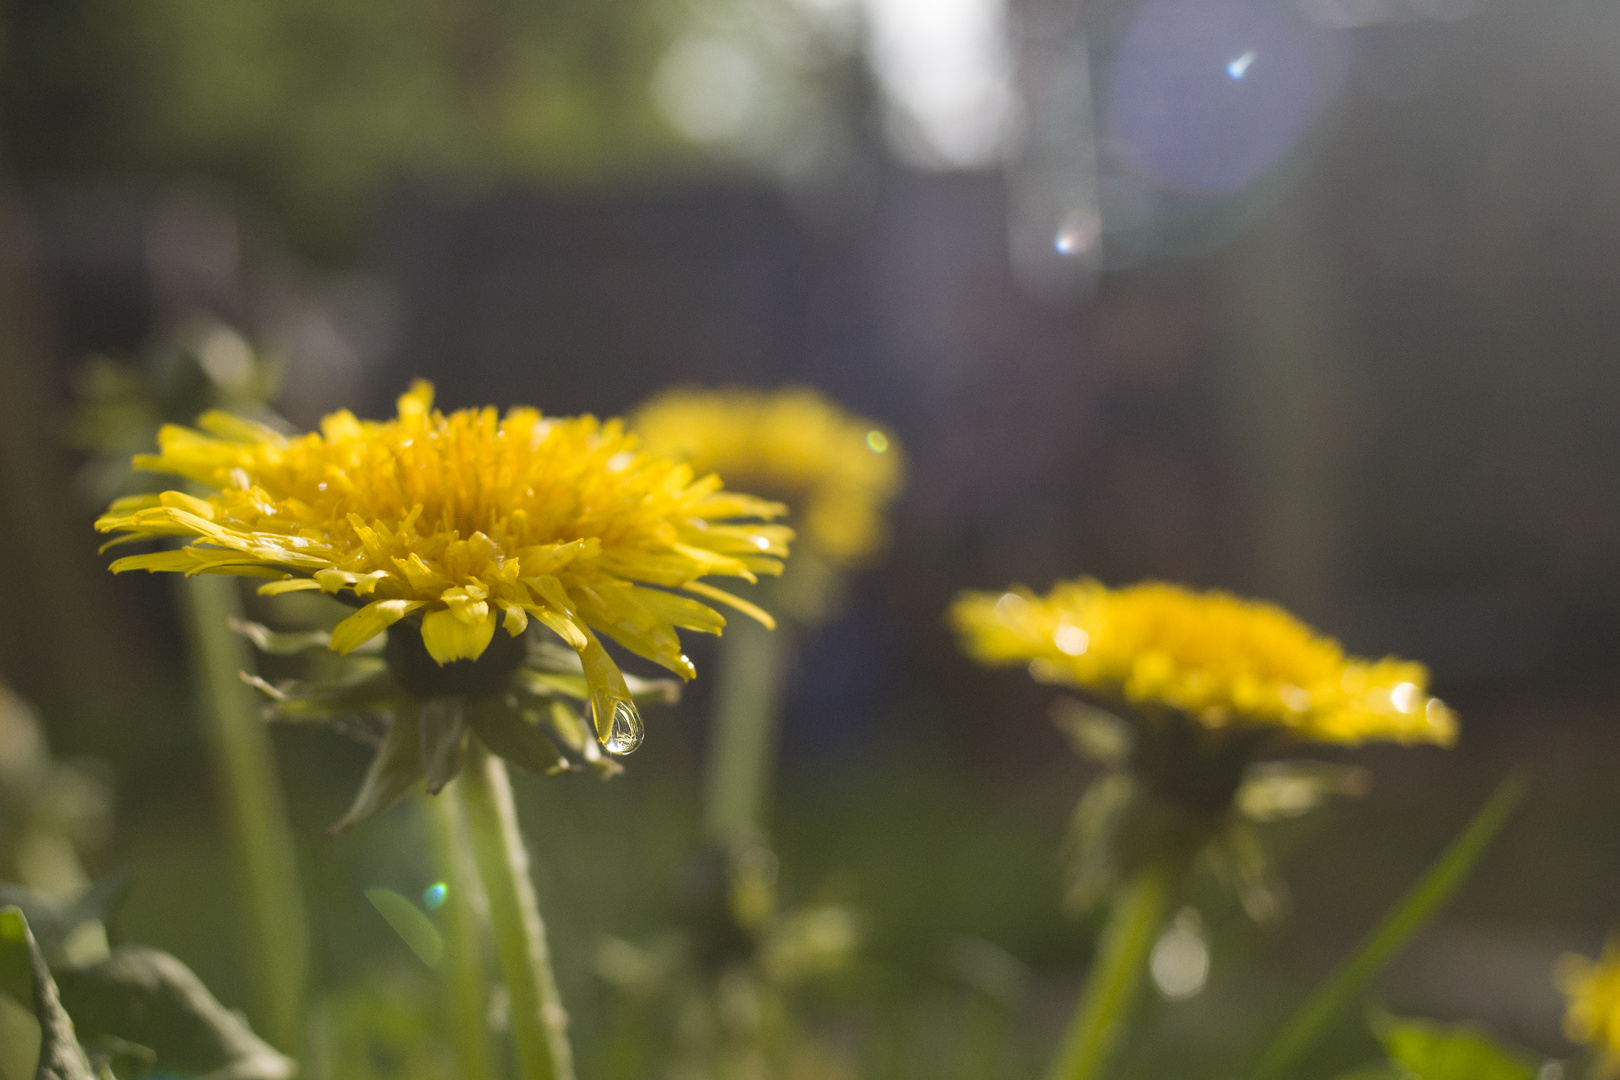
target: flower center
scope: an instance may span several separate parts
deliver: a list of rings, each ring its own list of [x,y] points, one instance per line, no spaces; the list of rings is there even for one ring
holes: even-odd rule
[[[511,675],[522,663],[526,654],[525,636],[514,637],[498,629],[485,651],[476,659],[456,661],[440,666],[427,651],[418,626],[402,621],[389,627],[384,653],[388,666],[401,686],[418,699],[457,696],[467,698],[493,697],[504,691]]]

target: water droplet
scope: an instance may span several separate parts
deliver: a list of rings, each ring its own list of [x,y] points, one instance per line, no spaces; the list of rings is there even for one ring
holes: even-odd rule
[[[881,454],[886,452],[889,447],[889,439],[881,430],[873,429],[866,434],[866,442],[869,448],[875,453]]]
[[[621,700],[615,703],[612,722],[608,736],[602,745],[611,754],[625,755],[634,751],[640,744],[644,735],[643,723],[638,710],[631,700]]]
[[[429,911],[436,911],[444,905],[447,899],[448,888],[446,882],[438,882],[429,886],[423,893],[423,904]]]

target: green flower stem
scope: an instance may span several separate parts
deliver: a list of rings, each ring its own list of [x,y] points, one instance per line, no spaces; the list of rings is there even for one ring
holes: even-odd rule
[[[720,678],[710,753],[710,769],[706,793],[704,827],[710,839],[732,846],[760,843],[766,839],[766,809],[774,769],[781,710],[781,681],[789,639],[784,625],[773,631],[748,618],[732,618],[723,636]]]
[[[567,1034],[567,1015],[560,1002],[540,913],[530,877],[528,856],[519,829],[509,778],[503,760],[489,753],[476,737],[470,735],[466,761],[455,788],[460,799],[489,908],[497,955],[510,998],[512,1034],[521,1080],[574,1080],[573,1061]]]
[[[199,703],[214,770],[226,810],[232,850],[237,860],[261,993],[262,1031],[279,1049],[296,1057],[301,1050],[309,969],[309,935],[292,834],[276,769],[274,749],[252,692],[239,676],[253,664],[246,642],[227,628],[230,619],[241,615],[241,600],[236,578],[200,574],[179,584],[196,699]]]
[[[451,790],[422,799],[424,821],[433,865],[447,887],[440,915],[446,946],[442,975],[452,1041],[457,1058],[459,1080],[493,1080],[490,1047],[482,918],[483,898],[467,847],[463,816],[452,782]]]
[[[1149,955],[1179,893],[1187,861],[1166,856],[1145,864],[1115,895],[1097,956],[1073,1018],[1047,1074],[1047,1080],[1093,1080],[1101,1074],[1126,1027],[1126,1023],[1137,1002]]]

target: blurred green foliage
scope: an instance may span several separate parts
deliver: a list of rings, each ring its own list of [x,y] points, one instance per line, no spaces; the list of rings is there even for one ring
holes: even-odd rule
[[[530,175],[577,182],[622,174],[679,151],[679,142],[655,110],[647,88],[677,9],[673,0],[558,0],[542,5],[503,0],[147,0],[137,5],[104,0],[50,0],[9,5],[0,68],[0,122],[16,169],[27,179],[145,177],[158,182],[187,171],[220,178],[260,201],[311,255],[338,259],[352,250],[363,211],[386,181],[413,174],[478,182]]]

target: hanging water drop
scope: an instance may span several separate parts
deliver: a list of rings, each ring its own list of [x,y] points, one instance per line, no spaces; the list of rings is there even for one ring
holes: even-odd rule
[[[625,755],[634,751],[640,744],[644,735],[644,726],[637,707],[628,699],[615,702],[611,726],[607,737],[603,744],[605,749],[612,754]]]

